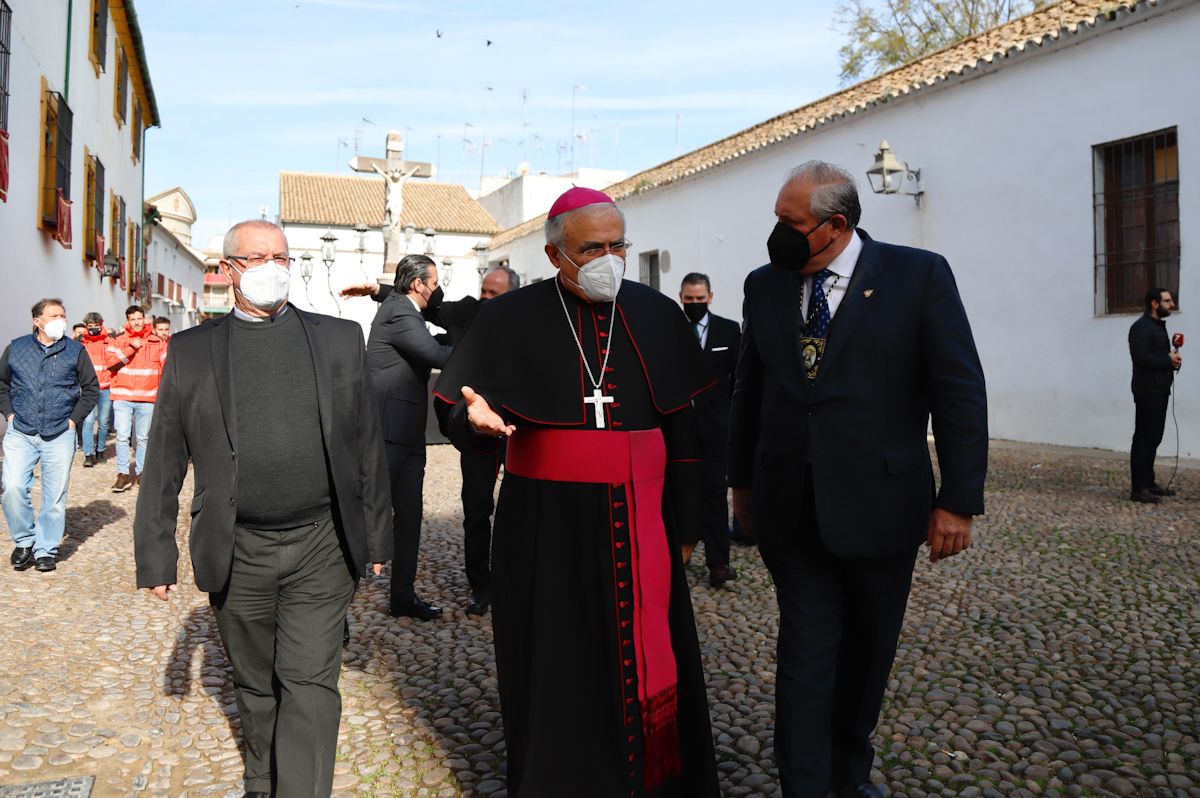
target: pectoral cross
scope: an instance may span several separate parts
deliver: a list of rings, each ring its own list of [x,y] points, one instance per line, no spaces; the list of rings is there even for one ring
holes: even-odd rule
[[[591,398],[585,397],[583,400],[585,404],[593,404],[595,409],[595,420],[596,428],[601,429],[605,427],[603,405],[615,402],[612,396],[605,396],[599,388],[594,388]]]

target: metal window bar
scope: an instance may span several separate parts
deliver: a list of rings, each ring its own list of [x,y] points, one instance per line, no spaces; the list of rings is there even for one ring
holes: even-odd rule
[[[93,0],[92,43],[92,52],[98,62],[101,72],[106,71],[108,6],[108,0]]]
[[[42,224],[52,226],[57,224],[57,189],[62,188],[64,199],[70,200],[71,139],[73,115],[63,96],[56,92],[48,92],[46,100],[46,115],[42,156],[46,171],[45,183],[42,187]]]
[[[11,20],[12,12],[7,2],[0,0],[0,129],[7,130],[8,126],[9,79],[10,71],[11,39]]]
[[[1099,166],[1094,201],[1097,227],[1095,264],[1097,289],[1104,292],[1103,312],[1110,314],[1142,311],[1144,293],[1154,285],[1171,290],[1178,300],[1180,253],[1179,216],[1178,146],[1175,128],[1099,146],[1095,149]]]
[[[116,113],[123,123],[126,119],[126,109],[128,101],[128,85],[129,75],[128,60],[122,50],[118,47],[116,57],[118,69],[117,73],[116,96]]]
[[[94,157],[94,168],[95,180],[93,198],[93,206],[90,210],[93,216],[93,234],[88,245],[93,251],[93,256],[98,260],[102,261],[105,253],[94,251],[96,247],[96,236],[102,234],[104,230],[105,168],[98,157]]]
[[[126,205],[123,197],[118,197],[118,214],[116,222],[116,253],[119,260],[124,258],[126,254],[126,245],[124,235],[126,224]]]

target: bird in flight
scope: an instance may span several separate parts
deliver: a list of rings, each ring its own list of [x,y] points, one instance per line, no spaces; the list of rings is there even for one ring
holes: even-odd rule
[[[436,31],[436,35],[438,39],[443,38],[443,35],[444,31],[439,29],[437,30]]]

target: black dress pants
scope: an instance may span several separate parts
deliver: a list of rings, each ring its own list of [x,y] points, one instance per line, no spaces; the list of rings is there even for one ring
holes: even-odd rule
[[[1162,441],[1170,394],[1157,391],[1135,390],[1133,394],[1135,403],[1135,429],[1131,445],[1130,462],[1132,492],[1150,488],[1155,484],[1154,471],[1154,463],[1157,449]]]
[[[890,673],[906,607],[917,550],[899,556],[862,559],[842,559],[830,553],[821,539],[811,497],[813,484],[808,479],[801,502],[801,525],[789,535],[758,525],[760,549],[775,584],[780,613],[776,691],[775,751],[784,798],[825,798],[829,789],[849,789],[869,781],[874,752],[870,739],[878,720],[882,699]]]
[[[727,451],[723,448],[702,451],[702,495],[700,499],[702,524],[701,537],[705,545],[706,563],[709,569],[729,563],[730,541],[727,471]]]
[[[490,551],[491,547],[491,525],[494,508],[494,491],[500,456],[498,452],[487,452],[465,451],[460,453],[460,464],[462,480],[461,495],[463,511],[464,546],[466,576],[473,593],[488,593],[491,587]]]
[[[232,669],[246,750],[244,790],[268,793],[279,798],[321,798],[331,794],[341,707],[338,685],[341,663],[343,622],[357,581],[344,555],[331,518],[284,531],[235,528],[233,562],[229,582],[224,590],[209,597]]]
[[[393,511],[393,558],[391,574],[390,601],[393,612],[403,603],[413,600],[416,596],[414,585],[417,567],[423,509],[423,485],[426,461],[426,445],[408,445],[386,442],[385,449],[390,480]]]

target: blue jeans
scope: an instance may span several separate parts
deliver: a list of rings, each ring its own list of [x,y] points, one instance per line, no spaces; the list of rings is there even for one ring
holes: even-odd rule
[[[153,402],[141,402],[122,400],[115,400],[113,405],[116,441],[117,473],[133,476],[140,474],[145,461],[148,436],[155,406]],[[137,440],[136,455],[136,470],[130,470],[130,440],[135,419]]]
[[[33,547],[35,557],[56,556],[64,533],[67,496],[72,462],[76,449],[76,431],[70,428],[49,441],[35,435],[25,435],[10,425],[3,439],[3,509],[14,543],[18,547]],[[35,523],[32,495],[35,467],[41,462],[41,508]]]
[[[82,434],[83,441],[82,450],[85,455],[104,454],[107,444],[107,437],[112,410],[109,389],[102,389],[99,393],[99,397],[96,405],[86,418],[83,425]]]

